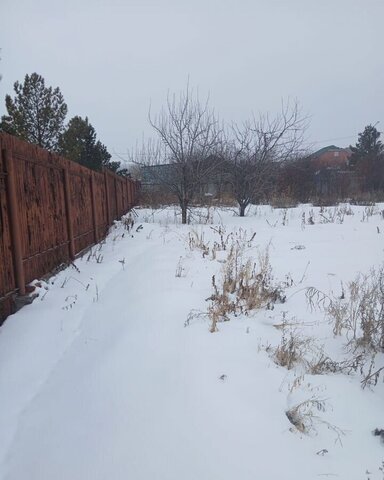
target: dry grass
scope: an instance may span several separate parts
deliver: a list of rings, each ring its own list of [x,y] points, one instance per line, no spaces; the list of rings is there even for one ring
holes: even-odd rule
[[[350,216],[354,215],[354,212],[350,205],[346,204],[342,204],[342,205],[330,207],[322,206],[319,211],[315,211],[314,209],[310,209],[307,213],[303,211],[302,218],[302,227],[306,225],[325,224],[330,223],[343,224],[346,216]]]
[[[303,335],[300,328],[306,325],[301,322],[297,322],[295,318],[288,320],[284,311],[282,322],[273,326],[282,332],[280,343],[276,347],[268,346],[267,352],[275,363],[290,370],[296,367],[302,367],[299,371],[315,375],[319,375],[331,373],[344,373],[349,374],[361,370],[366,360],[366,353],[361,351],[347,352],[347,357],[337,361],[326,354],[324,348],[315,338]],[[307,324],[308,327],[314,324]]]
[[[142,189],[140,193],[139,202],[139,206],[147,208],[153,208],[155,209],[160,208],[166,205],[177,205],[178,201],[177,196],[171,193],[167,192],[160,188],[153,187],[149,189]]]
[[[365,357],[364,353],[356,353],[340,361],[336,361],[330,357],[325,353],[323,348],[313,348],[311,358],[307,360],[307,372],[313,375],[319,375],[331,373],[341,373],[350,374],[359,371],[363,366],[365,361]]]
[[[319,418],[315,414],[315,412],[325,412],[325,400],[316,398],[314,396],[298,404],[286,411],[286,415],[288,419],[291,423],[299,432],[304,433],[310,433],[314,428],[314,421]]]
[[[201,251],[203,258],[204,258],[209,255],[210,250],[210,246],[209,242],[206,242],[204,236],[204,232],[202,231],[198,232],[197,230],[193,229],[189,232],[188,237],[188,245],[190,250],[192,251],[197,250]]]
[[[329,296],[314,288],[307,289],[307,301],[311,309],[319,308],[325,311],[330,322],[335,336],[345,336],[346,340],[345,346],[347,351],[351,354],[350,358],[340,364],[333,365],[324,358],[324,365],[340,371],[355,371],[359,370],[363,376],[362,383],[363,387],[377,384],[380,375],[384,370],[382,365],[377,366],[375,360],[378,356],[383,361],[384,345],[384,267],[377,269],[372,269],[368,275],[359,274],[354,280],[348,283],[339,298]],[[322,368],[320,362],[318,367]]]
[[[249,258],[245,258],[244,251],[248,244],[253,241],[254,235],[250,240],[246,240],[247,234],[241,233],[242,242],[237,236],[229,249],[219,285],[214,275],[212,278],[213,293],[209,299],[212,303],[208,309],[208,313],[211,320],[211,332],[217,331],[217,323],[229,320],[231,314],[233,315],[244,314],[248,315],[251,311],[263,308],[273,308],[273,304],[277,302],[284,302],[285,298],[281,287],[274,285],[272,271],[269,258],[269,253],[268,249],[259,255],[258,262],[254,262]]]
[[[333,331],[335,335],[341,335],[343,332],[347,336],[349,343],[354,345],[368,348],[375,352],[380,352],[384,351],[384,269],[382,266],[379,270],[372,269],[368,275],[359,274],[355,279],[347,284],[346,290],[339,299],[331,299],[326,311],[333,325]]]
[[[336,436],[335,442],[339,442],[342,446],[342,438],[345,434],[345,431],[338,427],[328,422],[318,415],[326,411],[326,400],[315,397],[317,396],[312,396],[289,409],[285,412],[288,419],[295,429],[301,433],[308,434],[317,434],[317,426],[325,425],[327,429],[332,431]]]
[[[216,332],[218,323],[229,320],[232,315],[247,314],[255,309],[266,308],[273,309],[274,302],[285,302],[282,286],[274,284],[268,249],[258,254],[258,262],[249,255],[249,251],[254,248],[253,244],[256,234],[240,228],[238,231],[227,233],[223,226],[214,227],[210,229],[215,233],[215,239],[210,241],[206,240],[203,232],[193,229],[189,232],[187,240],[189,249],[193,251],[200,251],[203,257],[216,261],[218,252],[225,252],[225,257],[219,260],[223,265],[221,274],[217,280],[215,274],[212,278],[212,285],[213,293],[207,300],[211,302],[207,310],[207,314],[210,321],[210,332]]]
[[[133,210],[126,215],[121,220],[125,230],[126,230],[129,232],[133,229],[135,222],[135,221],[134,217],[137,216],[137,213]]]
[[[312,344],[312,339],[306,337],[302,337],[296,330],[285,328],[284,326],[280,343],[273,351],[272,357],[275,363],[290,370],[299,364],[306,365],[306,356]]]
[[[272,197],[269,202],[272,207],[275,208],[296,208],[299,202],[287,194],[280,194],[282,195],[274,196]]]

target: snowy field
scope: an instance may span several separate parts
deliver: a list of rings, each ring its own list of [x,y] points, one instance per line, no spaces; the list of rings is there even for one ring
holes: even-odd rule
[[[181,225],[178,210],[171,207],[160,210],[137,209],[132,228],[129,218],[116,224],[105,241],[47,282],[38,283],[38,299],[7,320],[0,330],[0,480],[234,480],[279,479],[304,480],[331,478],[350,480],[383,479],[384,441],[371,431],[384,428],[384,372],[369,377],[384,365],[380,349],[363,341],[355,307],[365,293],[366,313],[380,315],[377,297],[369,290],[384,264],[384,204],[371,207],[345,205],[320,209],[305,204],[293,209],[273,209],[268,206],[252,207],[246,218],[239,218],[232,209],[194,210],[190,226]]]

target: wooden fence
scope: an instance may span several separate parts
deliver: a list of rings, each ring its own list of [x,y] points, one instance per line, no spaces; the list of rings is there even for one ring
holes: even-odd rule
[[[137,198],[139,184],[131,179],[119,176],[106,169],[101,173],[93,171],[58,155],[5,134],[0,134],[0,324],[13,310],[13,300],[17,294],[24,295],[28,283],[47,274],[61,264],[73,260],[77,254],[103,237],[114,220],[119,218],[133,206]]]

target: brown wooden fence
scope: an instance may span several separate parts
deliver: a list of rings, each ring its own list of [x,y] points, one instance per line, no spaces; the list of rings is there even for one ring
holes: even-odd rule
[[[133,206],[137,198],[139,184],[133,180],[116,175],[110,171],[95,172],[65,158],[6,134],[0,134],[0,323],[12,312],[14,295],[25,295],[25,288],[28,283],[47,274],[61,264],[73,260],[77,254],[103,237],[114,220],[119,218]]]

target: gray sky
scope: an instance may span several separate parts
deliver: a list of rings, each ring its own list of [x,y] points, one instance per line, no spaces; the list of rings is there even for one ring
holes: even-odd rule
[[[357,135],[367,124],[379,121],[378,129],[384,131],[384,0],[141,0],[0,0],[0,44],[1,50],[0,115],[5,113],[4,97],[6,93],[12,94],[14,81],[23,79],[26,73],[37,72],[45,78],[46,84],[60,87],[69,108],[68,119],[75,115],[87,116],[96,129],[99,138],[111,152],[127,152],[143,134],[151,135],[147,119],[150,101],[154,112],[164,103],[168,91],[181,91],[185,86],[189,75],[191,86],[198,86],[202,96],[210,92],[211,103],[222,119],[240,121],[250,116],[252,111],[276,113],[282,98],[293,97],[298,99],[305,112],[312,116],[308,137],[315,149],[333,143],[342,147],[355,142]]]

